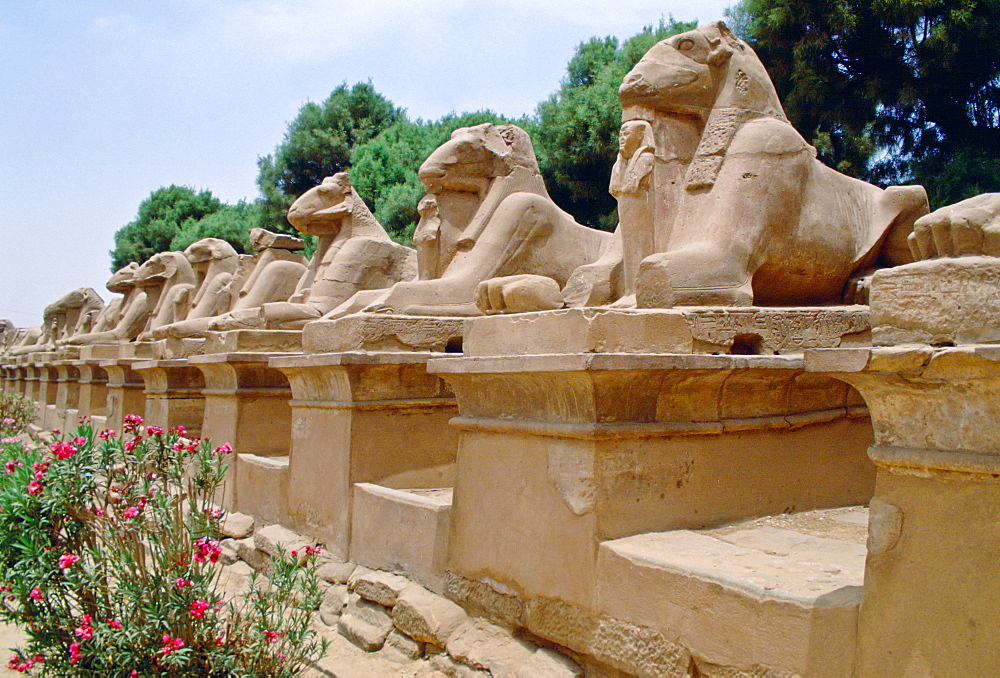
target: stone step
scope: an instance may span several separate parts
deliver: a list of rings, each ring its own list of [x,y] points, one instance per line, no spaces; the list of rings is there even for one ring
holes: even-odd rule
[[[351,543],[351,560],[366,567],[401,574],[438,593],[444,591],[444,579],[448,550],[452,495],[452,488],[420,489],[393,489],[370,483],[356,483],[354,487]],[[393,526],[390,531],[384,526]]]
[[[236,455],[235,472],[235,493],[234,510],[250,512],[263,523],[274,523],[289,524],[286,512],[289,476],[289,456],[263,456],[240,452]]]
[[[596,597],[599,610],[604,615],[653,630],[690,651],[696,662],[707,670],[769,671],[828,677],[852,675],[858,609],[861,601],[866,551],[867,508],[855,507],[771,517],[711,530],[687,530],[642,534],[602,543],[599,548]]]

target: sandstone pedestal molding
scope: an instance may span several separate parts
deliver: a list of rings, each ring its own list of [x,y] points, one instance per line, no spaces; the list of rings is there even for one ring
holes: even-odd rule
[[[995,612],[1000,602],[1000,586],[995,575],[1000,548],[1000,350],[996,346],[967,346],[943,348],[916,346],[811,351],[806,354],[806,370],[830,374],[858,388],[871,411],[876,443],[868,452],[878,469],[875,495],[872,499],[864,596],[859,622],[859,642],[856,675],[974,675],[1000,663],[1000,648],[994,640],[1000,633],[1000,620]],[[937,304],[929,302],[928,314],[933,320]]]
[[[205,380],[200,370],[189,364],[185,358],[174,360],[140,360],[131,364],[131,370],[141,375],[145,385],[144,391],[145,397],[144,419],[147,425],[160,425],[164,430],[182,425],[191,437],[201,437],[205,410],[205,397],[202,392],[205,387]]]
[[[345,558],[349,552],[353,485],[359,482],[370,482],[394,488],[433,488],[447,486],[452,482],[458,434],[447,423],[457,412],[453,395],[440,378],[426,372],[426,362],[435,354],[414,352],[398,353],[345,352],[294,355],[270,358],[269,365],[285,374],[292,390],[291,446],[289,455],[287,508],[291,527],[321,539],[334,554]]]

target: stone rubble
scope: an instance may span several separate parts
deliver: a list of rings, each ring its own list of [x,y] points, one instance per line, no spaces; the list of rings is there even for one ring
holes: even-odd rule
[[[330,651],[305,676],[396,676],[412,678],[471,678],[492,676],[510,678],[576,678],[584,676],[584,670],[569,657],[549,647],[540,647],[485,619],[472,617],[459,605],[397,574],[374,570],[348,562],[331,561],[324,552],[317,572],[324,595],[317,614],[316,630],[332,642]],[[232,530],[250,525],[252,534],[241,539],[224,539],[224,554],[238,554],[231,562],[223,562],[220,582],[226,595],[237,598],[243,595],[249,577],[255,570],[266,573],[279,544],[289,552],[315,542],[279,525],[255,525],[252,517],[233,513]],[[361,655],[345,648],[345,643],[362,651]]]

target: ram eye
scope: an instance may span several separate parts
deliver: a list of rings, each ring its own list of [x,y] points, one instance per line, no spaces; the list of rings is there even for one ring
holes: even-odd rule
[[[677,42],[676,49],[683,50],[688,50],[692,49],[695,45],[694,40],[687,38],[683,38]]]

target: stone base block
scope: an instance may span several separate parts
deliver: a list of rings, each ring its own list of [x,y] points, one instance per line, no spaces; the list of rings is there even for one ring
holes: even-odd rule
[[[67,345],[59,348],[56,352],[56,354],[59,360],[75,360],[80,358],[81,346],[73,346]]]
[[[451,488],[435,490],[396,490],[369,483],[356,483],[354,488],[350,559],[369,568],[399,573],[438,593],[444,592],[444,575],[448,550],[452,493]]]
[[[207,354],[244,352],[298,352],[302,350],[302,330],[233,330],[224,332],[211,332],[207,335],[202,353]]]
[[[119,345],[119,350],[115,357],[122,359],[127,359],[148,360],[159,359],[158,350],[158,342],[135,342]]]
[[[328,321],[321,320],[309,323],[302,332],[303,349],[308,353],[356,351],[407,351],[462,352],[463,319],[459,317],[412,316],[359,313]]]
[[[44,430],[58,429],[63,430],[63,426],[64,418],[58,410],[56,405],[52,404],[41,405],[41,425]]]
[[[874,345],[890,345],[908,343],[919,343],[943,345],[1000,342],[1000,259],[992,257],[960,257],[928,260],[879,271],[872,278],[870,297],[871,306],[872,337]]]
[[[119,352],[121,348],[121,344],[94,344],[82,346],[80,350],[80,359],[87,361],[112,360],[119,358]]]
[[[259,522],[288,524],[287,504],[289,472],[289,457],[263,457],[246,453],[237,455],[235,463],[235,503],[234,510],[253,515]]]
[[[809,348],[827,348],[870,344],[868,310],[865,306],[804,308],[718,307],[689,307],[670,309],[615,309],[597,308],[571,309],[469,319],[466,323],[463,351],[466,357],[582,353],[627,353],[632,354],[683,353],[770,354],[797,353]]]
[[[853,519],[867,520],[865,509],[811,512],[789,521],[783,516],[717,530],[649,533],[601,543],[596,580],[599,615],[653,630],[686,648],[707,676],[724,667],[727,675],[756,675],[851,676],[854,662],[858,611],[862,596],[865,560],[864,527]]]
[[[79,414],[77,409],[73,408],[70,408],[65,410],[62,422],[61,429],[65,431],[75,431],[79,424]]]
[[[157,345],[156,352],[159,358],[164,359],[182,359],[194,355],[202,354],[206,340],[203,338],[168,338],[155,342]]]

